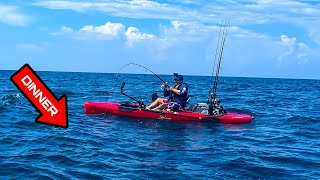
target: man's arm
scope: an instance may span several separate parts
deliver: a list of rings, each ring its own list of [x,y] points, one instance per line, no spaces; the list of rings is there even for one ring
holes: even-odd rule
[[[170,92],[171,91],[179,95],[181,94],[181,91],[177,89],[175,89],[175,88],[171,86],[170,88]]]
[[[188,85],[184,83],[184,85],[183,83],[180,87],[180,90],[176,89],[172,87],[172,90],[170,86],[170,90],[181,96],[187,97],[188,91]]]

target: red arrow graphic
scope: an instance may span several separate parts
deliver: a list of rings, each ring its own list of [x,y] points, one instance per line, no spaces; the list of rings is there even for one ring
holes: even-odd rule
[[[24,95],[28,100],[40,114],[35,121],[39,123],[60,127],[67,128],[68,126],[68,117],[67,102],[67,98],[65,94],[58,100],[53,93],[41,79],[31,67],[27,63],[16,72],[10,78],[13,83]]]

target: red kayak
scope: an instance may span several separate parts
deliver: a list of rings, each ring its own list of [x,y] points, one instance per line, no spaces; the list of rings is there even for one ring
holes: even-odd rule
[[[157,111],[144,109],[135,104],[122,103],[108,102],[86,102],[84,105],[84,109],[86,114],[108,114],[127,117],[143,119],[157,119],[180,120],[184,121],[199,120],[217,120],[222,123],[248,123],[252,121],[254,117],[250,115],[233,113],[228,113],[221,115],[209,115],[204,113],[187,110],[185,111],[176,111],[178,112],[167,110],[169,111]]]

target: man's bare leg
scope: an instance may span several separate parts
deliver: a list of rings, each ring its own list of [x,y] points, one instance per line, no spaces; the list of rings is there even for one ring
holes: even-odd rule
[[[160,105],[161,104],[163,104],[163,98],[157,98],[153,103],[146,107],[148,109],[152,109]]]
[[[168,107],[167,104],[163,103],[161,104],[152,110],[159,110],[160,111],[167,108]]]

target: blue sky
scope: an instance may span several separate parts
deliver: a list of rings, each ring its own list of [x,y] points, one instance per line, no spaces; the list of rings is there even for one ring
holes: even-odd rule
[[[214,1],[194,0],[179,1],[175,0],[134,0],[130,1],[116,0],[77,0],[33,0],[29,1],[13,0],[8,1],[2,0],[0,4],[0,69],[19,69],[24,63],[28,63],[36,70],[96,72],[118,72],[121,66],[131,62],[140,63],[161,74],[170,74],[174,72],[191,75],[211,75],[213,58],[219,32],[219,27],[223,19],[230,19],[231,28],[228,35],[222,64],[221,75],[228,76],[303,78],[320,79],[320,0],[218,0]]]

